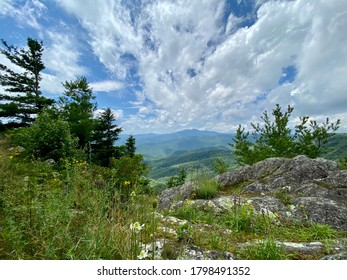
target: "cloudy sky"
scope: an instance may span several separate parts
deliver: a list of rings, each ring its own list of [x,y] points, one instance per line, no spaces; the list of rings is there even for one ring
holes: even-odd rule
[[[308,115],[321,122],[328,116],[333,120],[339,118],[342,122],[340,131],[347,131],[347,0],[297,0],[291,1],[241,0],[33,0],[0,0],[0,37],[17,46],[25,46],[27,36],[43,41],[45,70],[41,87],[45,95],[55,98],[64,91],[60,83],[82,75],[86,76],[96,96],[99,109],[110,107],[116,114],[118,123],[125,133],[164,133],[193,128],[233,133],[239,124],[247,124],[258,121],[263,111],[271,111],[278,102],[285,108],[289,104],[294,107],[294,117]],[[1,63],[7,62],[0,56]]]

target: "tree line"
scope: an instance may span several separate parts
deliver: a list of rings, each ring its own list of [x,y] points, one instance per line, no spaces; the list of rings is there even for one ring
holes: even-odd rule
[[[42,72],[45,68],[42,58],[44,48],[42,42],[28,37],[26,48],[19,48],[8,44],[5,40],[1,40],[3,46],[0,51],[14,67],[9,67],[4,64],[0,64],[0,83],[4,91],[0,95],[0,130],[6,130],[12,128],[20,128],[14,135],[14,141],[24,147],[27,154],[41,159],[52,159],[56,161],[61,161],[67,158],[83,158],[90,162],[106,167],[110,166],[112,159],[119,159],[123,157],[132,158],[136,156],[140,162],[140,156],[136,154],[135,138],[131,135],[123,146],[113,146],[123,129],[115,124],[116,119],[111,109],[107,108],[99,116],[94,117],[97,107],[92,89],[84,76],[76,77],[75,80],[63,82],[64,91],[57,101],[43,96],[41,89]]]

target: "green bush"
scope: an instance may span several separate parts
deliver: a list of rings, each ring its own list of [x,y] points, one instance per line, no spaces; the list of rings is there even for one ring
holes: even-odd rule
[[[277,245],[275,240],[271,238],[266,239],[259,242],[241,249],[239,253],[241,259],[254,260],[282,260],[286,258],[285,252],[282,246],[278,245]]]
[[[335,238],[337,234],[337,232],[328,225],[322,224],[313,224],[308,228],[310,238],[314,240],[318,240],[331,239]]]
[[[24,148],[24,153],[28,156],[32,156],[35,158],[39,158],[43,160],[50,159],[57,161],[67,158],[81,157],[83,153],[77,149],[77,139],[71,135],[68,123],[59,118],[57,120],[50,117],[49,113],[44,113],[39,116],[33,125],[29,127],[20,129],[14,134],[13,139],[14,143]]]
[[[204,179],[200,179],[198,183],[198,186],[195,191],[195,198],[202,199],[209,199],[213,198],[217,195],[219,187],[219,185],[216,181],[206,178],[202,178]]]

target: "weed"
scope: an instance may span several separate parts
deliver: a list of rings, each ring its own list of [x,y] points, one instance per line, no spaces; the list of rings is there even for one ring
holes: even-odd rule
[[[281,260],[286,259],[286,255],[284,249],[284,248],[277,244],[275,240],[272,238],[268,238],[266,239],[251,245],[245,247],[239,250],[238,254],[242,259],[255,260]]]
[[[205,199],[209,199],[213,198],[217,195],[219,187],[219,184],[215,181],[207,178],[203,178],[198,181],[198,186],[195,190],[195,198]]]

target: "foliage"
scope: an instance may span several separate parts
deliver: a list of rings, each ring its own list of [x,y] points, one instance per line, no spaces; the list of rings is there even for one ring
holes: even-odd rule
[[[293,107],[288,106],[287,111],[283,113],[278,103],[272,113],[274,120],[272,121],[266,110],[261,118],[263,122],[263,127],[259,123],[255,124],[251,123],[253,130],[252,135],[253,141],[250,140],[250,132],[245,132],[245,128],[239,126],[235,136],[231,145],[234,149],[234,153],[238,162],[242,164],[252,164],[270,157],[285,157],[290,158],[298,155],[303,154],[309,157],[314,158],[320,155],[322,145],[326,144],[333,135],[335,131],[339,128],[340,120],[338,120],[334,123],[330,123],[328,117],[325,122],[319,125],[313,120],[309,121],[309,117],[300,117],[300,124],[295,126],[295,133],[288,127],[289,119],[293,111]]]
[[[0,94],[0,100],[2,101],[0,105],[0,117],[7,119],[8,123],[4,127],[25,126],[31,123],[35,120],[35,114],[43,111],[44,107],[53,104],[53,100],[43,97],[40,89],[41,73],[45,67],[42,61],[43,43],[31,38],[27,38],[27,48],[18,48],[7,44],[7,42],[1,39],[4,49],[0,49],[0,53],[4,55],[12,64],[22,69],[18,73],[5,65],[0,63],[0,84],[8,94]]]
[[[187,173],[185,169],[181,168],[178,174],[169,178],[167,182],[167,187],[170,188],[171,188],[183,185],[185,182],[187,175]]]
[[[214,172],[217,174],[222,174],[228,171],[229,167],[229,165],[221,158],[216,158],[214,162],[213,161]]]
[[[281,246],[277,245],[275,240],[272,238],[268,238],[264,240],[246,247],[240,250],[239,255],[244,258],[242,259],[255,260],[281,260],[286,259],[286,256],[284,250]]]
[[[38,117],[34,124],[29,127],[20,129],[13,135],[13,141],[18,145],[24,148],[24,153],[28,156],[33,156],[42,160],[51,159],[55,160],[56,162],[73,157],[81,157],[82,153],[77,150],[77,139],[71,135],[68,123],[60,118],[57,120],[52,119],[48,113],[41,113]]]
[[[123,130],[117,126],[114,122],[115,121],[115,117],[110,108],[107,108],[95,121],[95,125],[92,138],[92,142],[91,146],[92,148],[92,152],[93,162],[102,166],[109,166],[110,162],[110,159],[116,155],[116,151],[114,145],[115,141],[119,140],[119,134]]]
[[[195,190],[195,198],[202,199],[209,199],[213,198],[217,195],[219,187],[219,184],[215,181],[208,178],[203,178],[199,180],[198,181],[198,186]]]
[[[140,192],[148,187],[149,180],[144,177],[148,172],[148,168],[143,162],[143,156],[138,154],[133,157],[124,156],[118,159],[112,158],[110,164],[111,171],[113,175],[114,187],[121,191],[123,201],[128,201],[133,190]]]
[[[94,126],[93,113],[96,108],[96,103],[92,103],[95,98],[89,85],[85,77],[81,76],[82,77],[78,77],[73,81],[67,81],[62,85],[65,87],[65,91],[59,99],[60,112],[64,120],[65,120],[69,123],[70,129],[72,134],[78,137],[78,143],[80,148],[89,149],[88,145],[90,144],[91,139]]]
[[[312,224],[309,228],[309,233],[310,239],[317,240],[332,239],[336,237],[337,235],[337,234],[336,230],[335,230],[328,225],[322,224]]]
[[[114,204],[110,199],[114,184],[113,178],[106,169],[90,166],[84,162],[74,160],[64,171],[57,171],[47,164],[36,160],[28,160],[17,157],[6,156],[0,158],[0,168],[2,176],[0,178],[0,195],[2,202],[0,209],[0,242],[1,246],[0,255],[2,259],[130,259],[137,258],[134,253],[140,253],[131,245],[149,239],[151,234],[156,229],[156,225],[153,221],[153,211],[145,197],[138,195],[124,206],[121,202],[118,189],[114,194]],[[130,225],[137,222],[143,226],[140,234],[132,237]],[[154,226],[148,228],[149,223]]]

